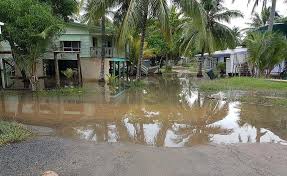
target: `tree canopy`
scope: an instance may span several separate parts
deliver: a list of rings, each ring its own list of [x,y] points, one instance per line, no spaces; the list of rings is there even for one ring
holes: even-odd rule
[[[71,18],[68,18],[74,14],[77,10],[78,8],[78,4],[76,0],[40,0],[40,2],[46,3],[48,5],[52,7],[53,13],[55,15],[67,21]]]
[[[36,73],[37,69],[36,65],[38,61],[42,55],[47,49],[48,44],[49,44],[54,36],[61,30],[62,26],[62,22],[55,16],[53,14],[51,7],[35,0],[0,0],[0,20],[6,24],[3,28],[3,39],[9,42],[12,52],[13,57],[16,62],[18,68],[31,80],[32,76],[35,81],[36,79]]]
[[[248,61],[252,68],[252,72],[258,76],[261,76],[265,74],[268,76],[274,67],[274,66],[278,64],[285,58],[287,51],[287,41],[285,36],[279,33],[265,32],[252,32],[250,33],[249,33],[245,40],[245,43],[248,49],[249,55],[249,59]]]

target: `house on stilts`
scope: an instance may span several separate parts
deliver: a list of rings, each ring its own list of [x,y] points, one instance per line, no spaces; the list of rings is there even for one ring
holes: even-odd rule
[[[75,23],[71,22],[66,24],[66,28],[62,34],[54,39],[55,40],[51,43],[43,57],[39,59],[37,76],[38,75],[40,79],[40,85],[47,88],[64,85],[65,77],[62,71],[71,68],[75,72],[74,77],[75,82],[80,84],[84,81],[95,81],[100,79],[101,63],[101,53],[102,49],[101,36],[101,31],[100,27],[96,27],[92,28],[85,24]],[[120,51],[116,49],[115,44],[116,35],[114,30],[108,28],[106,29],[105,44],[105,63],[104,76],[106,77],[110,74],[115,74],[121,77],[128,76],[123,72],[126,72],[128,68],[128,63],[125,57],[125,51]],[[15,64],[12,58],[11,49],[8,42],[2,41],[0,46],[0,52],[1,64],[3,67],[3,71],[1,68],[1,73],[3,73],[3,78],[1,76],[2,88],[13,87],[23,87],[23,84],[21,80],[21,71],[17,69]]]

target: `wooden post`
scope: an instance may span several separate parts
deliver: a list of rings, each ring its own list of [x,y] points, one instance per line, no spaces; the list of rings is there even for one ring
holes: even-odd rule
[[[128,82],[129,78],[129,63],[127,61],[126,63],[127,68],[126,73],[126,79]]]
[[[119,80],[121,76],[120,69],[120,60],[118,63],[118,74]]]
[[[60,78],[59,67],[58,63],[57,52],[54,52],[54,58],[55,72],[56,83],[56,87],[59,88],[60,86]]]
[[[83,86],[82,74],[81,67],[80,55],[81,54],[77,53],[77,61],[78,69],[78,73],[79,79],[78,77],[79,81],[79,85],[82,86]]]
[[[123,81],[125,79],[126,73],[125,66],[125,62],[123,62]]]
[[[2,88],[5,89],[6,87],[5,76],[4,71],[5,73],[4,67],[3,58],[0,58],[0,64],[1,74]]]
[[[116,74],[115,70],[116,68],[116,62],[113,61],[113,76],[117,75]]]

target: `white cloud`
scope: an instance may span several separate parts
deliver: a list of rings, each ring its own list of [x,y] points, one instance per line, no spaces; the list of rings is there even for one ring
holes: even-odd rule
[[[232,0],[225,0],[224,5],[230,9],[235,10],[239,10],[244,14],[244,18],[240,18],[234,19],[231,21],[231,25],[233,26],[237,26],[241,28],[245,28],[249,26],[246,23],[250,22],[251,14],[253,6],[252,1],[248,6],[248,0],[237,0],[233,3],[232,4]],[[285,16],[287,15],[287,3],[283,3],[283,0],[277,0],[277,6],[276,10],[278,11],[280,15]],[[258,12],[260,12],[262,7],[261,5],[256,8],[257,13]],[[271,6],[271,3],[267,4]]]
[[[244,18],[240,18],[232,19],[231,24],[232,27],[236,26],[242,28],[240,29],[245,28],[249,26],[246,23],[250,22],[251,14],[253,6],[252,1],[248,6],[248,0],[235,0],[234,4],[233,2],[232,4],[232,0],[224,0],[224,6],[232,10],[239,10],[244,14]],[[281,16],[287,16],[287,3],[284,3],[284,0],[277,0],[277,6],[276,11],[278,11]],[[260,4],[256,9],[256,12],[260,12],[262,7]],[[268,5],[271,6],[271,2],[270,1]]]

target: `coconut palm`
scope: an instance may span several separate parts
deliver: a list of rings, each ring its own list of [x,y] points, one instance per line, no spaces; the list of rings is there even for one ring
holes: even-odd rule
[[[276,8],[277,0],[272,0],[272,4],[270,12],[269,20],[268,31],[272,31],[273,29],[274,22],[276,13]],[[259,4],[261,1],[263,4],[263,8],[265,8],[267,3],[267,0],[252,0],[248,0],[248,4],[252,2],[251,1],[255,2],[254,3],[253,6],[252,13],[254,13],[255,9]],[[233,0],[234,3],[235,0]]]
[[[210,53],[216,50],[228,48],[232,48],[236,47],[237,41],[236,37],[231,29],[227,26],[220,22],[225,22],[229,23],[231,18],[240,17],[244,17],[239,11],[233,10],[228,9],[222,5],[223,0],[199,0],[201,1],[192,0],[194,1],[184,0],[177,1],[182,8],[187,18],[186,22],[182,26],[183,30],[182,41],[181,47],[183,48],[184,54],[186,54],[191,50],[195,50],[201,54],[199,66],[199,70],[197,76],[202,78],[202,64],[204,57],[204,53],[206,52]]]
[[[251,19],[252,21],[253,22],[249,23],[250,26],[254,28],[257,28],[263,26],[267,24],[270,17],[270,8],[265,8],[267,7],[263,8],[261,13],[260,14],[258,13],[254,13]]]
[[[255,28],[255,29],[265,25],[268,24],[270,16],[271,7],[263,7],[263,8],[260,14],[258,13],[254,13],[251,19],[252,21],[251,23],[247,23],[249,24],[251,28]],[[280,17],[278,13],[276,11],[275,16],[275,20],[279,20]]]
[[[135,35],[130,35],[128,38],[128,43],[130,50],[130,58],[133,60],[130,60],[134,63],[137,63],[139,59],[140,46],[141,42],[141,36],[134,34]],[[147,43],[146,41],[144,44],[144,47],[143,58],[148,58],[155,57],[155,50],[152,48],[148,48]]]
[[[237,44],[235,45],[240,45],[242,42],[241,37],[242,39],[242,33],[241,35],[242,29],[241,31],[239,27],[233,27],[232,30],[235,37],[237,41]]]
[[[145,41],[146,34],[147,22],[148,18],[153,18],[153,17],[157,18],[161,25],[161,30],[165,33],[167,38],[169,35],[169,28],[168,11],[169,13],[167,2],[169,0],[130,0],[126,14],[121,27],[120,38],[120,44],[122,45],[126,42],[130,32],[133,31],[138,28],[140,31],[141,38],[140,42],[140,46],[139,59],[137,66],[137,74],[136,78],[140,80],[141,74],[141,66],[143,58]]]
[[[267,33],[252,32],[254,33],[249,33],[245,40],[245,43],[248,49],[249,56],[249,60],[248,61],[252,68],[252,70],[253,74],[257,73],[257,76],[262,76],[265,72],[266,76],[269,76],[275,65],[279,64],[284,58],[286,54],[287,46],[287,42],[286,37],[281,34],[275,33],[265,32]]]
[[[100,78],[99,80],[103,82],[105,81],[104,71],[105,65],[105,53],[106,29],[106,19],[107,21],[106,13],[107,15],[109,9],[120,5],[122,1],[118,0],[87,0],[86,6],[85,7],[84,22],[89,22],[87,23],[93,26],[99,23],[99,19],[101,22],[101,44],[102,42],[101,51],[101,65]],[[81,3],[79,4],[83,5],[84,0],[81,0]]]

